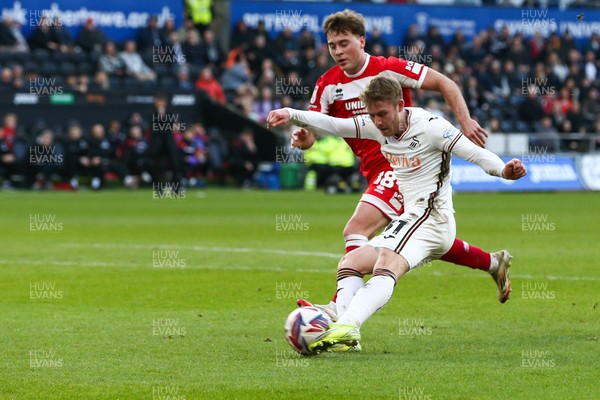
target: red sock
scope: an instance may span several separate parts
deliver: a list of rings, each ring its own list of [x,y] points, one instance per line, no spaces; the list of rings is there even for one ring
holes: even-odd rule
[[[441,257],[441,260],[476,269],[488,271],[491,263],[491,255],[480,248],[473,246],[468,243],[456,238],[450,250],[445,255]]]

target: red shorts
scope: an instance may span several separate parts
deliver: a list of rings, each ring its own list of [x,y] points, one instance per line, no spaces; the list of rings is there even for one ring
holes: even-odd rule
[[[369,183],[368,187],[361,197],[360,201],[370,204],[378,209],[391,220],[397,217],[403,213],[403,197],[398,188],[393,171],[383,171],[378,175],[376,179]]]

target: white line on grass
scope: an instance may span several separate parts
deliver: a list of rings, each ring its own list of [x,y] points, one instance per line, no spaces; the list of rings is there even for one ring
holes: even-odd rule
[[[335,253],[304,251],[291,250],[271,249],[239,248],[237,247],[220,247],[198,246],[172,245],[151,245],[129,244],[105,243],[92,243],[88,244],[76,243],[65,243],[61,246],[72,247],[112,248],[133,249],[176,249],[197,251],[201,252],[205,251],[214,252],[252,253],[301,256],[308,256],[341,259],[341,254]]]
[[[254,253],[322,257],[339,259],[341,255],[334,253],[271,249],[261,249],[226,247],[193,246],[173,245],[149,245],[114,243],[64,243],[60,246],[71,247],[129,249],[177,249],[197,251],[244,253]],[[45,261],[20,259],[22,260],[0,260],[0,264],[17,264],[78,266],[142,267],[147,264],[141,263],[115,263],[103,262]],[[552,275],[544,276],[525,274],[514,274],[510,276],[519,279],[563,281],[577,281],[600,282],[600,277],[578,276],[558,276]],[[236,265],[232,266],[213,266],[197,265],[191,269],[263,271],[283,272],[292,270],[287,268],[268,266],[252,267]],[[431,275],[440,277],[451,276],[483,278],[489,279],[486,274],[445,273],[438,271],[430,271]],[[336,267],[332,265],[331,269],[317,269],[295,268],[294,272],[319,273],[334,273]]]

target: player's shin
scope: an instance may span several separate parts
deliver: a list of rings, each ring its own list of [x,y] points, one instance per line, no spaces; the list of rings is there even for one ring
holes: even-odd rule
[[[337,278],[336,305],[338,319],[346,312],[347,308],[358,290],[364,286],[363,275],[359,272],[350,268],[338,268]]]
[[[476,269],[488,271],[490,268],[492,260],[491,254],[456,237],[452,246],[448,252],[440,258],[441,260]]]
[[[358,290],[347,310],[339,320],[338,318],[338,324],[347,325],[353,325],[359,327],[372,315],[386,304],[392,296],[396,282],[395,274],[388,270],[376,269],[372,277],[362,288]]]

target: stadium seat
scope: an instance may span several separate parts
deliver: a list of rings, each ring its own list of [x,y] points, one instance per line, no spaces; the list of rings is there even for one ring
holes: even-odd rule
[[[35,62],[41,63],[50,60],[50,53],[48,50],[42,49],[35,49],[32,53],[32,57]]]
[[[78,64],[78,72],[79,74],[83,74],[92,75],[95,71],[96,68],[90,63],[88,62],[82,62]]]
[[[69,56],[70,61],[76,64],[76,65],[86,60],[86,54],[84,53],[78,52],[80,53],[74,52],[76,53],[71,53]]]
[[[24,63],[24,67],[25,73],[31,72],[36,73],[40,72],[39,71],[39,66],[36,62],[32,61],[27,61]]]
[[[58,74],[59,73],[59,69],[57,65],[55,63],[48,60],[49,61],[44,61],[41,65],[40,71],[39,71],[41,75],[48,77],[53,77],[53,76]]]
[[[60,65],[60,74],[65,75],[63,76],[76,74],[77,70],[76,71],[75,65],[69,62],[62,62]]]
[[[177,84],[177,82],[175,78],[168,76],[164,76],[160,81],[160,89],[163,90],[172,90],[176,88]]]
[[[51,53],[51,58],[55,63],[59,63],[68,61],[69,59],[69,55],[65,53],[58,51],[56,51]]]

